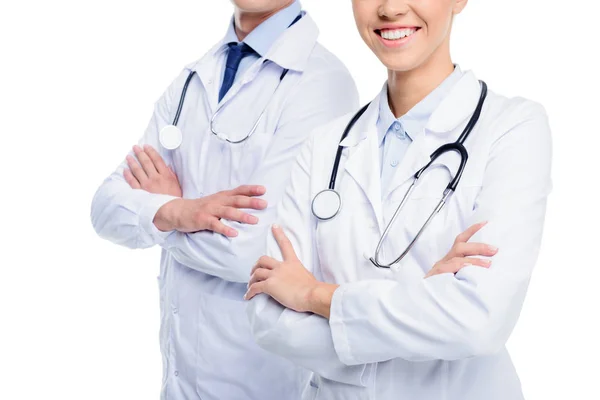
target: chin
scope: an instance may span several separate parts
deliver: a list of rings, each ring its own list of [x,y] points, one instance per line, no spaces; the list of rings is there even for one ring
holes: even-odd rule
[[[381,54],[383,55],[378,55],[378,57],[382,63],[387,69],[391,71],[402,72],[407,72],[416,69],[421,64],[418,60],[418,58],[409,54]]]

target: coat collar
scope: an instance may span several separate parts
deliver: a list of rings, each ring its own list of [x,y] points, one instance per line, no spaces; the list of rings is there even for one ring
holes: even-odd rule
[[[481,88],[479,82],[472,71],[465,71],[458,82],[454,85],[448,94],[441,102],[432,114],[425,127],[426,132],[439,135],[448,134],[452,132],[470,117],[478,102]],[[339,144],[345,147],[352,147],[364,140],[375,125],[378,117],[380,104],[380,97],[379,93],[370,104],[365,113],[359,120],[345,139]]]
[[[481,85],[471,70],[465,72],[461,79],[455,84],[448,95],[440,104],[431,116],[425,128],[426,131],[438,134],[446,134],[453,131],[470,117],[475,109],[479,100],[481,89]]]
[[[413,177],[413,175],[429,161],[431,153],[441,145],[445,143],[454,141],[460,133],[459,129],[473,113],[477,104],[480,93],[480,84],[472,72],[468,71],[463,76],[454,86],[448,95],[433,113],[424,130],[424,134],[419,135],[409,147],[401,163],[396,170],[393,178],[394,186],[385,190],[385,196],[402,186]],[[349,147],[345,163],[345,169],[363,190],[371,205],[380,227],[383,227],[381,199],[381,186],[377,128],[376,124],[379,111],[379,95],[371,103],[345,139],[339,144],[344,147]],[[454,172],[454,166],[450,164],[449,169]]]
[[[303,17],[296,23],[285,30],[272,44],[265,55],[261,57],[262,61],[270,60],[283,68],[301,72],[305,70],[319,35],[318,27],[310,15],[303,11]],[[227,46],[227,39],[225,36],[221,41],[212,47],[202,58],[195,62],[188,64],[186,68],[196,71],[201,77],[203,71],[208,68],[210,69],[214,63],[216,58],[224,52]]]
[[[204,87],[213,94],[209,98],[209,108],[213,110],[232,99],[243,86],[253,81],[269,60],[285,69],[301,72],[305,70],[317,41],[319,32],[317,26],[309,15],[303,12],[303,17],[293,25],[288,28],[272,45],[265,56],[261,57],[246,70],[243,76],[232,87],[219,104],[217,100],[217,89],[220,85],[217,76],[221,76],[222,70],[218,68],[225,65],[224,54],[225,38],[218,43],[199,60],[186,66],[189,71],[195,71]]]

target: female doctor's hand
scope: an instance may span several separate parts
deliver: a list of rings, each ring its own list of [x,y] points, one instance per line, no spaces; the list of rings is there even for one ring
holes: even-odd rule
[[[495,255],[499,248],[482,243],[472,243],[468,242],[474,234],[478,232],[488,222],[482,222],[471,226],[465,231],[457,236],[451,249],[447,255],[435,264],[433,268],[428,273],[425,278],[444,273],[456,273],[464,267],[472,265],[487,268],[491,265],[491,260],[474,257],[475,256],[485,256],[490,257]]]
[[[267,256],[262,256],[252,270],[247,292],[244,297],[247,301],[260,293],[265,293],[285,307],[298,312],[313,312],[319,314],[325,311],[328,315],[328,307],[324,304],[320,307],[318,300],[324,297],[330,299],[338,285],[327,284],[319,281],[302,265],[295,252],[291,243],[284,233],[281,227],[274,225],[272,229],[275,238],[281,250],[283,257],[283,261],[279,261]],[[324,308],[322,312],[319,308]]]

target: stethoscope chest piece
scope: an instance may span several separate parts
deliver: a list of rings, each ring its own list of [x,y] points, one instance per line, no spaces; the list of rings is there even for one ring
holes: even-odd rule
[[[159,135],[159,139],[161,146],[168,150],[172,150],[176,149],[181,145],[182,141],[182,134],[181,130],[177,127],[173,125],[168,125],[161,129]]]
[[[312,211],[315,216],[316,217],[321,220],[327,220],[331,219],[336,216],[339,212],[341,208],[341,197],[338,192],[332,189],[325,189],[317,194],[314,198],[312,202]]]

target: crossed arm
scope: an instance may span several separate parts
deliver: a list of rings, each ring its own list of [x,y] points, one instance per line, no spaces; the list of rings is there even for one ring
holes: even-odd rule
[[[170,121],[169,113],[187,75],[183,73],[155,105],[155,112],[144,137],[127,160],[105,181],[96,194],[92,206],[92,222],[99,235],[116,243],[133,248],[145,248],[157,244],[163,247],[180,263],[190,268],[233,282],[247,282],[253,265],[262,253],[260,245],[275,214],[275,205],[280,198],[298,149],[314,129],[338,116],[349,112],[357,107],[358,95],[350,74],[335,67],[301,80],[288,95],[275,132],[263,159],[247,182],[262,184],[245,186],[197,199],[182,199],[173,173],[161,164],[160,158],[168,163],[170,155],[158,145],[158,131]],[[157,180],[171,183],[158,185]],[[240,209],[254,210],[249,214]]]
[[[287,358],[329,379],[356,385],[364,385],[371,364],[400,358],[411,361],[454,360],[493,353],[504,345],[517,320],[540,244],[547,196],[551,187],[549,130],[545,113],[537,108],[530,110],[517,125],[511,128],[493,144],[484,176],[485,184],[477,198],[471,220],[490,222],[473,226],[457,238],[450,253],[436,264],[425,278],[410,272],[422,270],[421,266],[400,268],[390,280],[369,280],[337,284],[319,283],[313,275],[318,258],[315,254],[314,222],[311,223],[309,189],[312,151],[306,148],[294,169],[289,187],[280,205],[279,220],[287,235],[277,227],[268,240],[268,255],[262,258],[254,269],[248,294],[248,314],[256,341],[264,348]],[[494,255],[493,265],[474,264],[472,255]],[[491,243],[503,249],[496,254],[494,249],[484,247],[483,243]]]

